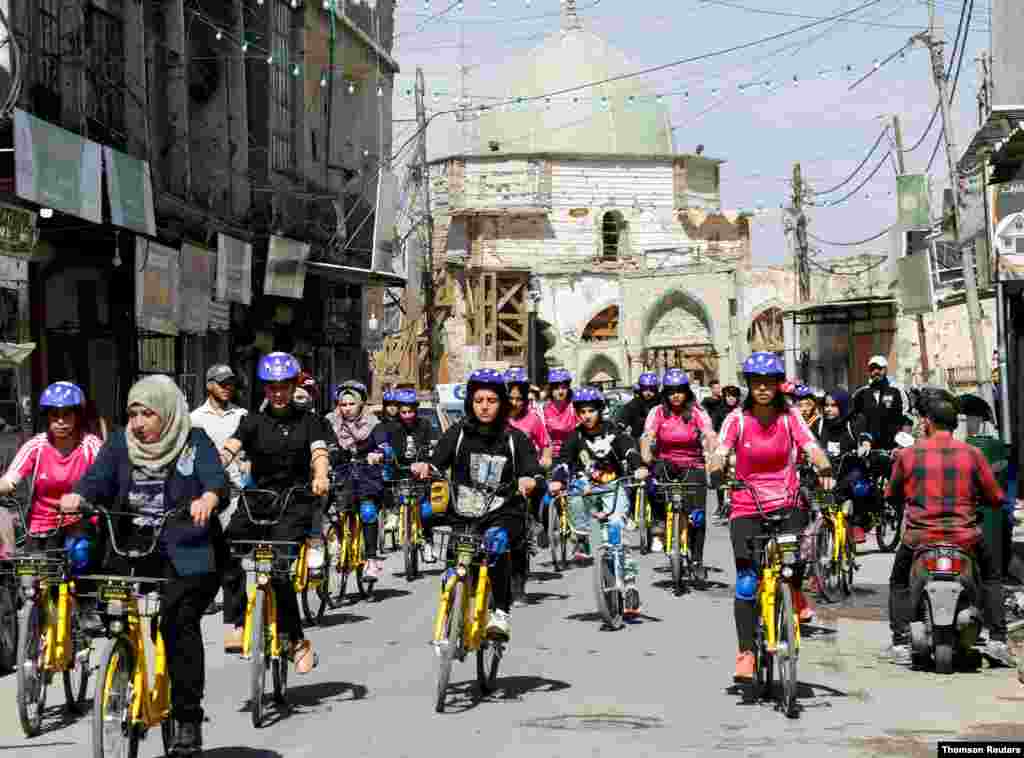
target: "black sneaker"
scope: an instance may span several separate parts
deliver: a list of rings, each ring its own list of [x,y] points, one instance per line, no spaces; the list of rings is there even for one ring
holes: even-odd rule
[[[202,751],[202,727],[200,723],[190,722],[178,722],[177,725],[175,743],[172,751],[173,755],[181,757],[199,755]]]

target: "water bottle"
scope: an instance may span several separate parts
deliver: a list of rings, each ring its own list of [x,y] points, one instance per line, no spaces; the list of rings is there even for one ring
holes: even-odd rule
[[[384,459],[383,472],[382,476],[384,481],[392,481],[394,477],[394,467],[393,463],[394,459],[394,452],[389,443],[385,443],[381,446],[383,451]]]

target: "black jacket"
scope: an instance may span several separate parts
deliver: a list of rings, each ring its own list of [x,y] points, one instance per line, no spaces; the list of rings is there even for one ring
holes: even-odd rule
[[[408,427],[399,421],[387,421],[376,426],[371,435],[375,447],[379,447],[386,443],[390,445],[394,451],[398,465],[403,466],[408,466],[415,462],[427,459],[430,448],[431,425],[426,419],[418,418],[412,427]]]
[[[622,476],[627,473],[627,467],[634,468],[641,466],[641,460],[636,441],[627,433],[618,431],[603,423],[596,432],[588,432],[581,424],[568,438],[561,448],[554,471],[554,479],[563,483],[580,473],[607,472]]]
[[[863,422],[861,418],[849,418],[830,420],[820,416],[809,426],[818,441],[820,447],[833,462],[843,455],[856,450],[863,430]]]
[[[868,384],[856,390],[851,399],[851,415],[858,415],[863,419],[864,431],[871,434],[873,447],[890,451],[895,446],[894,437],[900,430],[903,417],[906,411],[903,394],[900,388],[889,381],[888,377],[884,377],[876,385]]]
[[[657,395],[650,401],[645,400],[642,395],[638,394],[623,406],[617,419],[627,430],[634,439],[639,439],[644,431],[644,425],[650,411],[661,402]]]
[[[721,398],[708,397],[703,401],[702,405],[711,418],[712,424],[715,432],[719,432],[726,417],[733,408],[727,406],[725,399]]]

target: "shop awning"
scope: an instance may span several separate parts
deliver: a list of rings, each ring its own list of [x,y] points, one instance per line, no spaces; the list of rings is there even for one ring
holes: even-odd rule
[[[784,316],[791,317],[795,326],[820,325],[846,325],[859,322],[868,322],[881,319],[894,318],[897,314],[897,300],[893,298],[867,298],[857,300],[835,301],[824,303],[809,303],[784,311]]]
[[[1009,138],[1016,131],[1024,120],[1024,105],[1014,105],[1012,106],[997,106],[993,108],[985,122],[974,134],[964,154],[959,162],[959,168],[961,172],[968,173],[976,167],[982,154],[982,148]]]
[[[392,273],[376,271],[372,271],[368,269],[321,262],[307,261],[306,266],[308,274],[319,275],[331,282],[348,283],[365,286],[382,287],[405,287],[407,283],[406,277]]]

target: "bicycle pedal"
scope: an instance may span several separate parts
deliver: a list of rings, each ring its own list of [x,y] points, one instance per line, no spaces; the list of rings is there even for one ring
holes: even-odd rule
[[[436,640],[429,643],[433,648],[436,656],[440,658],[448,648],[450,646],[450,642],[448,640],[436,641]]]

